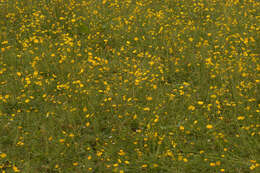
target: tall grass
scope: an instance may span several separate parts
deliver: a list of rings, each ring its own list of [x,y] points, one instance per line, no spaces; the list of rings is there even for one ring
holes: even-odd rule
[[[50,173],[84,172],[95,173],[109,172],[128,173],[142,172],[153,173],[193,173],[223,172],[234,173],[259,172],[260,157],[259,128],[260,97],[259,20],[259,2],[252,0],[161,0],[92,0],[88,1],[62,0],[25,0],[21,1],[11,0],[0,0],[0,7],[0,169],[3,173],[16,172],[33,173],[37,172]]]

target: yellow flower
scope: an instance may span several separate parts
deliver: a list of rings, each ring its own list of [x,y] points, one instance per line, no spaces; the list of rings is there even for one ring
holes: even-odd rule
[[[202,101],[198,101],[199,106],[200,105],[203,105],[205,103]]]
[[[250,167],[250,170],[254,170],[256,167],[253,163]]]
[[[141,168],[144,168],[149,167],[147,166],[149,165],[145,164],[141,166],[143,167]]]
[[[145,107],[144,110],[145,111],[150,111],[150,108],[149,107]]]
[[[213,94],[214,95],[209,96],[212,98],[216,98],[217,96]]]
[[[158,164],[154,163],[156,164],[153,164],[154,169],[155,168],[158,167]]]
[[[212,167],[216,166],[216,164],[212,162],[211,161],[210,166],[212,166]]]
[[[21,76],[21,72],[17,72],[17,75],[20,77]]]
[[[74,162],[73,165],[73,166],[77,166],[78,164],[78,162]]]
[[[4,41],[0,44],[3,44],[1,45],[8,44],[8,40],[7,40],[5,41]]]
[[[148,100],[149,101],[153,100],[152,99],[152,97],[149,96],[145,98]]]
[[[39,43],[39,40],[38,39],[34,39],[34,43]]]
[[[20,170],[15,166],[13,166],[13,171],[16,172],[20,172]]]
[[[219,161],[217,161],[216,164],[218,166],[220,166],[221,162]]]
[[[1,158],[5,158],[7,155],[8,154],[2,153],[0,155]]]
[[[103,154],[102,152],[98,151],[97,151],[96,155],[99,157]]]
[[[195,110],[195,106],[191,105],[188,107],[188,110],[193,110],[191,111]]]
[[[209,124],[205,127],[208,129],[212,129],[213,127],[213,126]]]
[[[244,120],[246,118],[243,116],[239,116],[238,115],[237,120]]]

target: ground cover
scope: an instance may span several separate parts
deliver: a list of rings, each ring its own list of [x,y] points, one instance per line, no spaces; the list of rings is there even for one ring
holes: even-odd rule
[[[260,1],[250,0],[116,0],[37,0],[0,0],[0,169],[1,173],[18,172],[33,173],[37,172],[50,173],[81,173],[85,172],[94,173],[110,172],[127,173],[143,172],[152,173],[208,173],[221,172],[236,173],[259,172],[260,157],[260,117],[260,104],[259,13]]]

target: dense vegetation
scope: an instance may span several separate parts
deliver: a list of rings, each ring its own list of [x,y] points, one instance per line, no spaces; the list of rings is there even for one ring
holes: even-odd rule
[[[255,0],[79,0],[0,0],[0,171],[4,173],[15,172],[34,173],[38,172],[47,173],[99,173],[106,172],[129,173],[143,172],[152,173],[209,173],[220,172],[237,173],[258,172],[260,167],[260,94],[259,21],[260,2]]]

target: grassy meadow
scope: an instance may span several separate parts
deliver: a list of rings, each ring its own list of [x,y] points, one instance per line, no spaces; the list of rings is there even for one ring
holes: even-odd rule
[[[255,0],[82,0],[0,0],[0,173],[20,172],[25,173],[168,173],[260,173],[260,23],[260,2]]]

